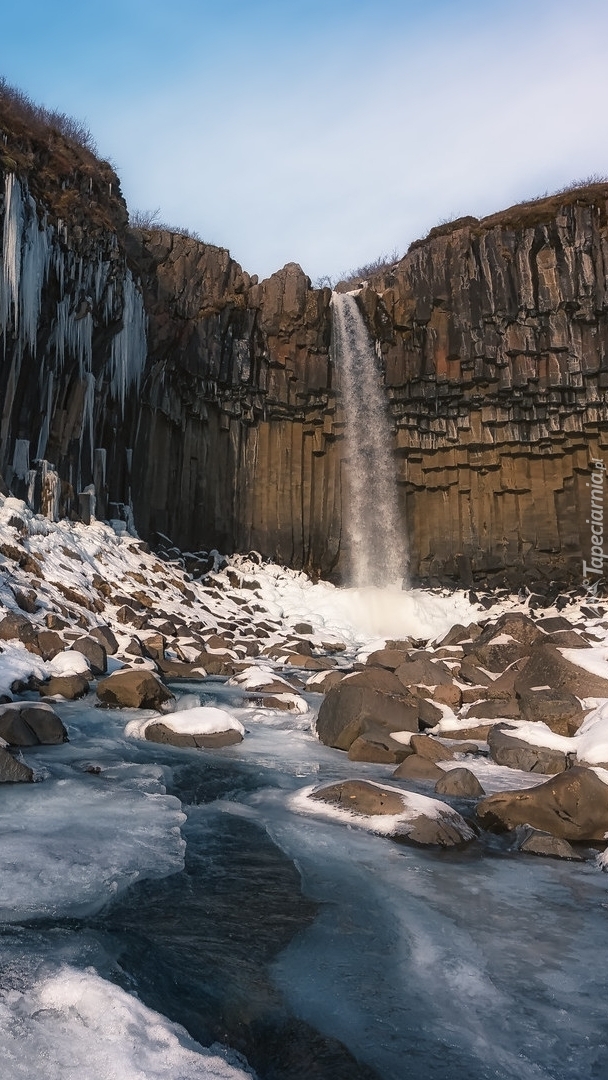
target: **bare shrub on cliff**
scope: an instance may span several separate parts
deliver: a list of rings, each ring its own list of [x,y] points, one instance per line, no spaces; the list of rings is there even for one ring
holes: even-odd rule
[[[160,206],[152,210],[145,210],[137,209],[129,211],[129,223],[132,229],[149,230],[158,229],[162,227],[158,221],[160,213]]]
[[[97,148],[93,137],[86,123],[57,110],[53,110],[37,104],[24,92],[10,85],[4,77],[0,77],[0,110],[14,119],[18,119],[39,131],[54,130],[63,136],[68,142],[75,143],[93,154],[97,154]]]
[[[384,253],[368,264],[343,272],[339,275],[335,276],[324,275],[317,278],[314,283],[315,288],[321,288],[328,287],[333,289],[337,285],[349,285],[361,282],[392,269],[401,257],[395,248],[391,254]]]
[[[194,240],[198,242],[203,242],[202,238],[197,231],[185,227],[172,225],[159,220],[159,216],[161,212],[160,206],[153,210],[134,210],[129,212],[129,222],[131,229],[136,230],[158,232],[168,232]]]

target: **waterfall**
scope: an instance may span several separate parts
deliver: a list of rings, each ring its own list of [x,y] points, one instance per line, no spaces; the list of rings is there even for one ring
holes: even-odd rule
[[[403,579],[406,570],[407,548],[404,528],[399,516],[394,459],[390,450],[392,438],[382,378],[377,355],[356,299],[356,292],[332,295],[334,361],[338,369],[346,423],[345,427],[347,479],[349,497],[342,527],[348,544],[350,584],[358,587],[390,584]]]

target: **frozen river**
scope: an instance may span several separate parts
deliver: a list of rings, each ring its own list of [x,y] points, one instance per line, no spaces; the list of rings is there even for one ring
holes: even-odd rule
[[[312,713],[295,717],[254,710],[218,682],[204,698],[232,709],[248,729],[244,743],[218,752],[192,751],[150,744],[124,735],[131,712],[104,712],[85,702],[57,705],[71,736],[67,745],[28,750],[28,761],[45,776],[43,784],[0,787],[1,944],[2,1078],[162,1080],[244,1076],[249,1068],[266,1080],[516,1078],[520,1080],[600,1080],[608,1075],[607,878],[593,867],[511,854],[504,845],[439,853],[410,848],[321,816],[301,813],[295,795],[310,784],[353,776],[388,779],[392,766],[358,765],[318,743],[311,730]],[[201,691],[182,684],[178,693]]]

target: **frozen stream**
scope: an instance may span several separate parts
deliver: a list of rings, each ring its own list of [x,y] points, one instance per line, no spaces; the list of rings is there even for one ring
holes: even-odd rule
[[[28,752],[28,761],[47,775],[42,785],[0,787],[2,1025],[4,1033],[0,1077],[95,1080],[180,1080],[245,1076],[244,1065],[231,1053],[200,1050],[217,1042],[241,1052],[262,1079],[345,1080],[426,1078],[590,1080],[608,1075],[607,878],[592,867],[508,854],[504,847],[438,854],[415,850],[331,820],[298,813],[293,793],[313,783],[354,775],[388,778],[391,766],[356,765],[318,743],[310,731],[312,713],[295,717],[242,708],[238,692],[217,685],[218,701],[234,710],[249,731],[242,745],[215,752],[179,750],[126,738],[123,731],[132,714],[101,712],[85,702],[57,706],[71,734],[69,744]]]

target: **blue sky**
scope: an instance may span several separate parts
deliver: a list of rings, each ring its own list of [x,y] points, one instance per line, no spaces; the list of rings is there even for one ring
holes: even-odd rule
[[[131,209],[159,209],[162,220],[194,229],[207,241],[225,246],[249,272],[267,275],[289,261],[298,261],[313,279],[325,274],[334,276],[396,249],[399,253],[441,220],[467,213],[482,215],[594,173],[608,174],[607,64],[608,8],[604,0],[448,0],[307,0],[162,0],[107,0],[100,4],[29,0],[26,11],[4,0],[0,38],[0,73],[40,102],[86,120],[103,155],[114,162]]]

